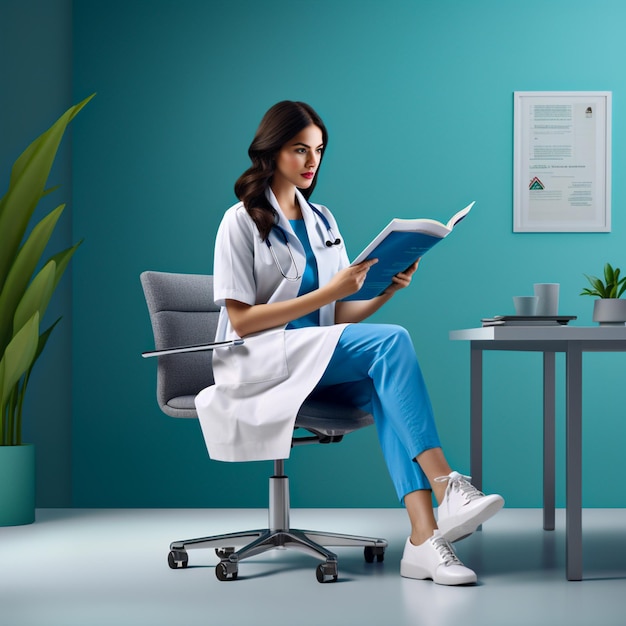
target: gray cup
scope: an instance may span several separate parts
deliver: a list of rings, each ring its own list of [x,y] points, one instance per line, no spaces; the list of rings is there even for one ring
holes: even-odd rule
[[[536,283],[534,286],[534,292],[538,299],[536,315],[541,316],[558,316],[559,288],[559,283]]]
[[[538,300],[537,296],[514,296],[513,299],[516,315],[521,316],[532,316],[536,315],[536,311]]]

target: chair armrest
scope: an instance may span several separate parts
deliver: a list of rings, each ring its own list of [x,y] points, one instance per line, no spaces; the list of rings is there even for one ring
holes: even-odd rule
[[[212,350],[216,348],[235,346],[244,345],[244,339],[235,339],[226,341],[214,342],[185,346],[181,346],[158,350],[147,351],[142,353],[142,357],[146,358],[174,354],[204,351]]]

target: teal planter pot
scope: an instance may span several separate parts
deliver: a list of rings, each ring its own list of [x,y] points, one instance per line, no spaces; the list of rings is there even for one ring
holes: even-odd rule
[[[0,526],[12,526],[30,524],[35,521],[35,450],[32,444],[15,446],[0,446]]]

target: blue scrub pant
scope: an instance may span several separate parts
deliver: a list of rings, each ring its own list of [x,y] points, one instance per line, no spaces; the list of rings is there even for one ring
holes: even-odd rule
[[[404,328],[394,325],[361,323],[348,325],[342,334],[327,368],[314,393],[320,393],[326,396],[331,395],[334,400],[356,406],[373,414],[383,454],[398,497],[402,501],[405,495],[416,490],[431,488],[427,478],[415,459],[422,452],[440,446],[431,404],[410,336]]]

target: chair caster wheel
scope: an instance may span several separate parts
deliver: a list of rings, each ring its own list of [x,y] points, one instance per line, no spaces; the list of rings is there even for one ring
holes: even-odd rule
[[[322,583],[331,582],[335,582],[338,577],[338,571],[337,564],[332,562],[326,562],[318,565],[316,569],[316,577],[318,582]]]
[[[229,556],[235,552],[235,548],[231,547],[226,547],[222,548],[217,548],[215,549],[215,553],[220,560],[228,559]]]
[[[237,564],[233,563],[227,562],[222,561],[216,565],[215,570],[216,577],[221,581],[236,580],[238,575],[238,571]]]
[[[168,557],[168,564],[171,569],[187,568],[188,564],[188,554],[184,551],[178,550],[174,550],[169,552]]]
[[[384,562],[384,556],[385,548],[383,547],[366,546],[364,549],[364,558],[367,563],[373,563],[375,557],[378,562]]]

